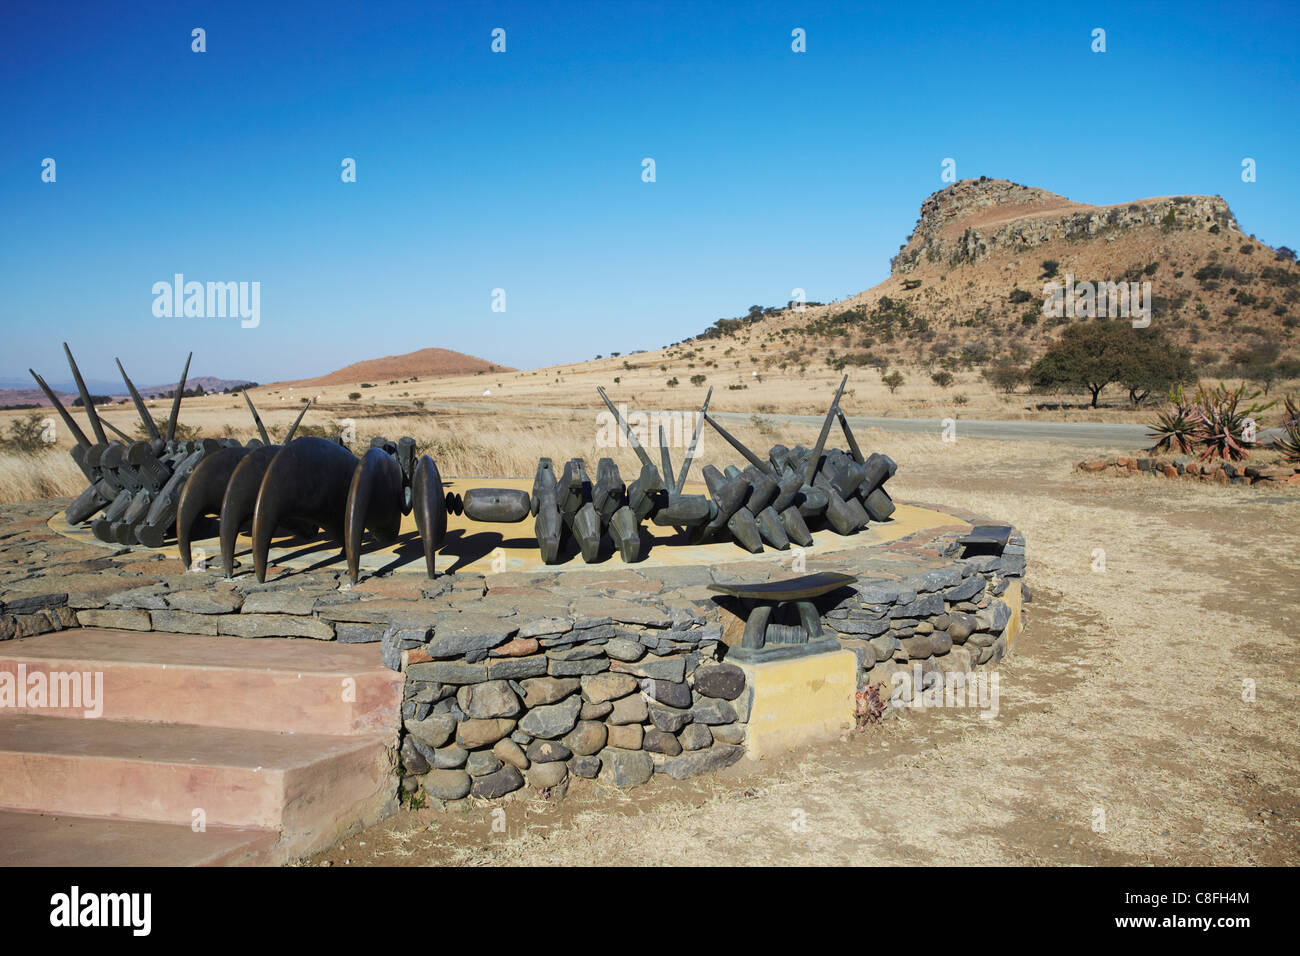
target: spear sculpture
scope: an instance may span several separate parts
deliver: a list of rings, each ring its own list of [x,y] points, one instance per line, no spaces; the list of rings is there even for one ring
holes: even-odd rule
[[[749,474],[739,473],[751,483],[751,503],[759,508],[756,518],[756,524],[764,539],[782,551],[788,548],[791,541],[803,547],[812,546],[813,540],[798,506],[805,498],[800,490],[803,484],[801,476],[791,467],[778,468],[774,463],[765,462],[712,418],[707,415],[706,420],[720,435],[750,462]]]
[[[743,502],[743,496],[733,482],[714,472],[713,485],[706,479],[713,501],[700,495],[683,495],[671,483],[671,470],[666,486],[659,471],[627,422],[605,393],[602,387],[597,387],[598,393],[619,424],[643,465],[642,474],[629,490],[629,501],[638,517],[649,517],[658,526],[683,526],[693,529],[692,541],[701,541],[722,528]],[[683,486],[689,458],[679,483]],[[698,422],[693,447],[698,441]],[[671,462],[665,459],[664,467],[670,467]],[[664,491],[668,500],[664,503]]]
[[[98,443],[107,445],[107,439],[86,386],[68,345],[64,341],[63,346],[86,413]]]
[[[88,458],[94,447],[84,432],[43,378],[30,368],[29,372],[64,422],[76,443],[70,454],[89,482],[88,487],[65,509],[65,517],[69,524],[80,524],[108,505],[117,495],[120,489],[103,471],[97,463],[92,466]]]

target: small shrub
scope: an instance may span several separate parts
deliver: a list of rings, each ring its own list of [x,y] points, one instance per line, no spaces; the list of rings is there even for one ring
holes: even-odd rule
[[[43,423],[47,417],[39,412],[33,412],[23,418],[16,419],[9,424],[9,438],[3,443],[18,451],[26,453],[32,453],[48,445],[43,438],[45,431]]]
[[[879,689],[881,684],[870,684],[855,694],[855,729],[860,730],[880,723],[887,709],[888,702],[881,699]]]

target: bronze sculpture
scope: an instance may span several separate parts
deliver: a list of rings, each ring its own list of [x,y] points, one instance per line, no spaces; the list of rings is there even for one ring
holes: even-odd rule
[[[764,459],[746,446],[708,414],[712,388],[705,397],[680,472],[676,477],[662,426],[659,430],[660,461],[656,464],[602,387],[597,389],[642,465],[636,478],[628,485],[611,457],[598,460],[594,482],[581,458],[567,460],[558,476],[551,458],[540,459],[531,490],[478,487],[459,495],[446,491],[434,459],[418,453],[415,440],[374,438],[360,457],[338,437],[294,436],[311,402],[307,402],[281,443],[274,444],[246,389],[243,395],[260,437],[242,445],[231,439],[176,440],[176,430],[190,359],[186,361],[163,433],[122,365],[117,363],[147,438],[135,441],[98,415],[67,343],[64,348],[95,440],[91,440],[39,374],[30,372],[77,441],[71,453],[89,485],[65,510],[70,525],[86,525],[103,541],[158,548],[173,533],[184,565],[192,564],[194,540],[216,534],[225,573],[233,577],[238,535],[249,528],[255,577],[265,580],[271,541],[277,534],[314,535],[321,529],[341,546],[351,580],[358,581],[365,534],[384,546],[399,540],[402,516],[413,513],[429,576],[435,576],[435,554],[445,541],[448,513],[483,523],[518,523],[530,517],[543,563],[561,563],[570,541],[586,563],[599,561],[606,540],[627,564],[643,559],[650,539],[641,522],[674,528],[690,544],[729,539],[750,553],[812,546],[814,529],[825,526],[844,536],[875,522],[888,520],[895,506],[883,486],[898,466],[884,454],[863,455],[840,405],[848,376],[841,380],[812,449],[773,445]],[[706,422],[745,459],[746,468],[705,466],[701,472],[707,494],[683,493]],[[837,418],[850,450],[826,449],[829,432]],[[105,425],[119,436],[110,440]]]

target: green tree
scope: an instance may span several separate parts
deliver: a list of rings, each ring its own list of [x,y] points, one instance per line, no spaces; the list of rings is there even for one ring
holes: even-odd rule
[[[905,380],[903,375],[899,372],[895,370],[882,377],[882,381],[893,395],[897,388],[903,384]]]
[[[1141,405],[1151,394],[1164,395],[1173,387],[1194,379],[1190,350],[1172,344],[1158,329],[1130,329],[1129,348],[1125,371],[1119,383],[1128,390],[1130,401],[1136,406]]]
[[[1103,321],[1070,325],[1065,328],[1060,339],[1028,370],[1027,377],[1032,386],[1039,389],[1086,392],[1090,394],[1092,407],[1097,407],[1100,394],[1108,385],[1120,384],[1128,388],[1132,399],[1138,402],[1153,389],[1162,389],[1191,376],[1189,352],[1171,345],[1159,330],[1134,328],[1125,321]]]
[[[1259,385],[1267,396],[1272,385],[1283,370],[1279,366],[1280,347],[1276,342],[1258,341],[1234,351],[1231,356],[1232,360],[1237,366],[1241,377]]]
[[[954,380],[952,373],[945,371],[940,371],[931,375],[932,382],[941,388],[946,389],[951,386]]]
[[[1015,389],[1025,381],[1026,371],[1011,358],[1001,358],[985,369],[982,376],[996,388],[1008,394],[1014,393]]]

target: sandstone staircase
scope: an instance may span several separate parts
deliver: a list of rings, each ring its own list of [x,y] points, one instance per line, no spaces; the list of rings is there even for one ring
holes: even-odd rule
[[[0,643],[0,691],[16,689],[19,675],[26,677],[27,699],[0,695],[0,865],[172,865],[280,863],[327,846],[392,812],[396,800],[395,748],[402,693],[401,675],[382,667],[375,645],[344,645],[301,639],[242,639],[87,629],[60,632]],[[72,701],[73,684],[93,690],[94,674],[102,675],[102,715],[86,716],[86,700]],[[61,699],[32,700],[37,673],[64,677]]]

